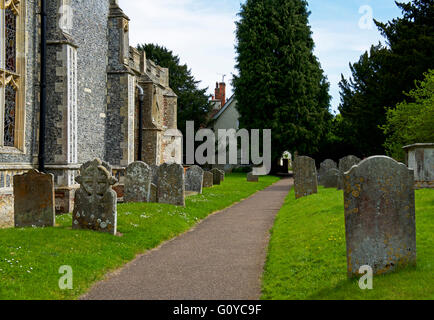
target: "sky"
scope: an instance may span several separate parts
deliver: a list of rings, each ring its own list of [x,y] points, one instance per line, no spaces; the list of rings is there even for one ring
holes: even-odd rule
[[[231,84],[232,75],[236,73],[235,66],[235,22],[239,19],[237,15],[240,10],[241,0],[119,0],[119,4],[130,19],[130,43],[133,47],[140,43],[153,43],[165,46],[179,56],[182,62],[188,65],[196,79],[201,81],[200,88],[209,88],[210,95],[214,93],[215,83],[224,79],[227,84],[227,97],[231,95],[233,90]],[[338,84],[342,74],[348,78],[350,76],[349,63],[354,63],[372,45],[384,40],[370,18],[384,22],[402,15],[394,0],[309,0],[309,10],[311,11],[310,22],[316,47],[315,52],[331,85],[330,93],[332,97],[331,108],[336,113],[340,100]]]

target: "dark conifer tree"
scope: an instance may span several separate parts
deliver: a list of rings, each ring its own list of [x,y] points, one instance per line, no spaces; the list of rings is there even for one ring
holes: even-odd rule
[[[359,156],[367,156],[384,153],[384,145],[386,137],[381,129],[386,120],[386,109],[394,108],[396,104],[407,98],[404,94],[414,88],[416,80],[422,80],[425,72],[434,68],[434,0],[414,0],[408,3],[397,3],[398,7],[402,9],[404,15],[386,23],[375,22],[386,41],[385,45],[372,46],[371,50],[362,55],[357,63],[350,65],[352,76],[349,80],[343,78],[340,84],[341,90],[341,104],[339,108],[342,116],[342,127],[352,129],[346,135],[341,137],[345,144],[353,146],[352,149],[357,149]]]
[[[326,133],[330,118],[329,109],[330,97],[328,92],[329,86],[318,61],[313,52],[314,46],[311,29],[308,23],[309,14],[306,0],[248,0],[243,5],[239,14],[241,18],[237,25],[237,68],[239,73],[233,80],[241,127],[249,129],[272,129],[272,147],[274,160],[280,157],[285,150],[297,151],[301,154],[310,154],[317,151],[319,143]]]

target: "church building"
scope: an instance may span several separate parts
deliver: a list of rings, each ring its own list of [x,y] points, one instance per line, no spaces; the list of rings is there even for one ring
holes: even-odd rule
[[[43,161],[44,172],[53,173],[55,182],[56,212],[72,212],[74,192],[77,187],[75,179],[82,164],[95,158],[101,158],[112,166],[114,174],[122,181],[123,171],[131,162],[142,160],[151,165],[161,165],[166,146],[177,138],[177,96],[169,86],[169,71],[148,60],[145,53],[138,51],[129,45],[129,18],[120,8],[117,0],[0,0],[0,227],[13,226],[13,176],[41,166]],[[41,99],[41,87],[44,78],[46,78],[46,99]],[[41,101],[46,101],[45,108],[41,108]],[[45,151],[40,155],[41,143]],[[41,18],[45,10],[47,19]],[[41,130],[41,123],[45,125],[45,130]]]

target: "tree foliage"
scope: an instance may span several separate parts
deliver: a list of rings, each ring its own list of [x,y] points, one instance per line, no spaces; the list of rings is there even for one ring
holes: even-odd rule
[[[358,150],[357,155],[362,156],[367,156],[384,153],[384,144],[387,137],[381,128],[386,122],[386,110],[395,106],[406,97],[404,93],[414,88],[415,80],[422,80],[424,72],[434,67],[434,0],[414,0],[408,3],[396,3],[398,7],[402,9],[403,16],[386,23],[375,22],[386,41],[386,45],[372,46],[369,53],[365,52],[355,64],[350,65],[352,77],[348,80],[343,77],[340,83],[341,93],[341,102],[339,109],[343,119],[343,127],[352,129],[350,133],[345,130],[346,135],[341,137],[344,142]]]
[[[141,51],[145,51],[147,58],[153,61],[160,66],[169,69],[169,85],[178,97],[178,128],[185,136],[186,128],[186,121],[194,121],[196,129],[206,124],[208,114],[211,107],[209,101],[209,96],[205,93],[209,88],[201,89],[199,87],[200,81],[195,80],[191,71],[186,64],[182,64],[179,57],[165,47],[154,44],[146,44],[142,45],[138,45],[137,49]]]
[[[385,144],[386,149],[389,155],[399,160],[404,160],[404,153],[401,146],[418,143],[434,142],[434,70],[430,70],[425,76],[423,81],[417,82],[415,89],[406,94],[411,102],[405,100],[397,105],[396,108],[390,108],[387,112],[387,124],[382,127],[385,133],[388,137]]]
[[[272,129],[272,141],[273,159],[280,158],[285,150],[297,151],[301,154],[310,154],[318,150],[319,143],[326,133],[331,117],[329,110],[329,85],[317,59],[313,54],[314,44],[311,30],[308,24],[309,14],[306,1],[300,0],[247,0],[242,6],[236,32],[237,40],[237,62],[238,76],[234,76],[233,82],[238,110],[240,114],[240,126],[247,129]]]

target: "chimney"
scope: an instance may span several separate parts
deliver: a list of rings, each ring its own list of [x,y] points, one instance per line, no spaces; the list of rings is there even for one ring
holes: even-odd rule
[[[221,83],[216,83],[215,95],[215,99],[221,101],[221,105],[224,106],[226,102],[226,84],[223,82],[219,82]]]

